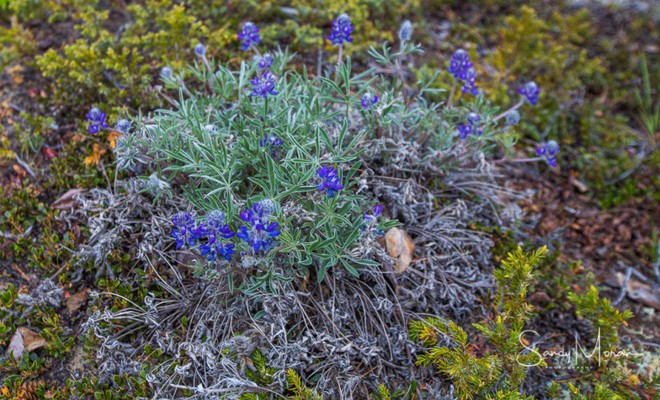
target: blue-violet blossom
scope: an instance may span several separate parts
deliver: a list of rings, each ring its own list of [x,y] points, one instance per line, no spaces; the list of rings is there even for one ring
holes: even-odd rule
[[[242,24],[242,29],[238,35],[238,40],[242,42],[242,50],[247,50],[254,45],[258,44],[261,39],[259,35],[259,29],[254,23],[250,22],[246,22]]]
[[[90,134],[94,134],[98,133],[102,129],[108,128],[108,124],[106,122],[106,114],[94,106],[88,113],[87,116],[88,121],[91,123],[88,128]]]
[[[520,121],[520,113],[516,110],[512,110],[507,114],[506,119],[506,125],[512,126],[513,125],[518,125]]]
[[[275,239],[280,233],[277,222],[270,222],[269,220],[274,211],[274,205],[267,201],[263,201],[256,203],[245,211],[240,213],[240,217],[247,224],[240,227],[236,236],[244,240],[252,249],[256,253],[260,251],[267,252],[277,244]]]
[[[364,220],[370,221],[374,221],[378,219],[376,218],[381,215],[382,210],[382,206],[383,205],[379,204],[374,207],[374,208],[371,214],[364,214]]]
[[[559,146],[556,141],[552,140],[544,143],[539,147],[538,147],[536,151],[538,155],[544,159],[549,165],[554,167],[557,166],[557,155],[560,150]]]
[[[462,89],[463,93],[468,93],[472,95],[478,95],[478,85],[476,85],[476,79],[477,73],[476,69],[473,67],[467,70],[466,75],[466,79],[464,80],[464,84]]]
[[[341,14],[337,19],[332,22],[332,29],[331,33],[327,38],[335,45],[341,45],[345,42],[353,42],[351,35],[354,29],[350,19],[347,14]]]
[[[235,233],[230,229],[229,225],[225,223],[225,216],[220,210],[215,210],[206,215],[205,222],[194,229],[194,233],[198,238],[205,237],[207,241],[199,246],[201,255],[206,256],[209,261],[213,261],[218,255],[231,262],[231,255],[234,254],[234,244],[230,243],[223,243],[218,239],[223,238],[228,239],[234,236]]]
[[[465,83],[462,89],[463,93],[469,93],[473,95],[478,94],[478,87],[476,84],[476,80],[477,72],[472,63],[467,52],[461,48],[455,51],[450,60],[450,65],[448,72],[454,76],[457,79]]]
[[[258,67],[261,69],[270,69],[273,63],[273,56],[271,53],[267,53],[262,56],[261,56],[259,60]]]
[[[399,31],[398,35],[401,42],[409,41],[411,39],[412,31],[412,23],[408,20],[406,20],[402,25]]]
[[[265,70],[260,78],[257,74],[251,81],[252,87],[253,85],[251,96],[257,96],[265,98],[269,95],[276,95],[275,86],[277,81],[277,77],[270,70]]]
[[[334,197],[335,193],[340,190],[344,188],[344,187],[341,183],[337,170],[336,170],[329,166],[322,166],[317,172],[318,177],[322,179],[321,183],[318,187],[318,190],[322,191],[327,191],[328,196]]]
[[[130,130],[131,122],[126,119],[121,119],[116,123],[115,128],[115,130],[123,134],[128,134],[129,130]]]
[[[458,125],[459,136],[461,139],[465,139],[471,134],[482,135],[482,129],[477,126],[481,119],[479,115],[473,112],[469,113],[466,119],[466,123]]]
[[[201,43],[199,43],[194,47],[194,51],[196,55],[200,57],[204,57],[205,55],[206,50],[206,46]]]
[[[523,86],[518,89],[518,93],[526,99],[531,105],[536,105],[538,101],[538,97],[540,93],[540,89],[536,83],[532,81],[530,81]]]
[[[199,238],[198,234],[196,232],[196,223],[194,218],[190,213],[181,211],[179,212],[173,217],[172,222],[174,226],[171,233],[172,237],[175,239],[176,249],[179,249],[185,245],[194,246]]]
[[[267,134],[259,141],[260,147],[279,147],[283,145],[283,141],[279,138],[276,136]]]
[[[379,99],[377,95],[372,94],[371,92],[368,92],[363,95],[362,95],[360,99],[362,108],[366,110],[370,108],[377,103]]]
[[[448,72],[452,74],[455,78],[463,81],[466,80],[468,70],[473,67],[473,63],[471,63],[468,53],[464,49],[459,49],[455,51],[450,60],[450,66]]]
[[[171,79],[173,76],[173,72],[171,68],[166,66],[167,67],[163,67],[160,72],[161,77],[166,80]]]

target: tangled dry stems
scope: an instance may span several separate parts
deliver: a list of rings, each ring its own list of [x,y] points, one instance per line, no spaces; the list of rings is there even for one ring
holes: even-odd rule
[[[430,373],[415,365],[417,346],[408,339],[407,327],[410,320],[431,314],[460,319],[476,309],[479,300],[493,285],[489,253],[492,243],[486,234],[471,229],[469,224],[479,221],[491,223],[498,220],[493,204],[502,203],[503,194],[511,194],[496,184],[494,173],[482,158],[480,167],[446,176],[446,187],[433,189],[419,183],[430,181],[427,176],[405,171],[406,147],[391,152],[393,163],[363,171],[361,189],[379,200],[392,217],[401,220],[416,242],[415,262],[402,274],[393,274],[391,259],[381,243],[374,241],[362,244],[354,251],[382,262],[382,268],[365,269],[359,279],[340,269],[333,269],[322,285],[298,275],[291,282],[278,282],[276,292],[257,291],[250,296],[230,291],[224,271],[220,270],[210,280],[193,276],[194,255],[185,251],[174,252],[169,237],[169,218],[183,206],[175,197],[161,196],[156,201],[135,181],[121,182],[122,193],[97,189],[79,197],[78,216],[87,216],[92,236],[78,254],[80,260],[91,259],[100,266],[99,271],[129,285],[131,276],[114,276],[106,256],[110,250],[136,248],[135,266],[152,274],[157,288],[138,302],[129,301],[130,307],[114,311],[109,308],[115,294],[95,293],[106,308],[93,314],[86,326],[99,345],[96,353],[98,375],[107,379],[114,374],[137,375],[150,356],[145,349],[159,349],[164,354],[158,364],[150,365],[147,377],[155,398],[186,398],[195,399],[236,398],[243,392],[281,394],[287,368],[296,369],[304,378],[319,377],[314,389],[331,398],[365,397],[381,382],[401,384],[422,378]],[[270,385],[265,387],[247,377],[246,369],[253,368],[250,358],[257,349],[275,371]],[[453,398],[451,388],[438,386],[434,389],[438,398]],[[480,201],[469,201],[464,193],[478,194]]]

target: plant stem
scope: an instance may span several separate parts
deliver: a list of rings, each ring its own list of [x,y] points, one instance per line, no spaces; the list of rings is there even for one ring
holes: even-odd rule
[[[534,157],[532,158],[517,159],[513,160],[505,159],[493,160],[492,162],[496,164],[500,164],[508,162],[512,163],[516,163],[535,162],[541,161],[544,159],[541,157]]]
[[[451,89],[447,103],[448,108],[449,107],[453,107],[452,106],[453,99],[457,85],[457,81],[455,79]]]

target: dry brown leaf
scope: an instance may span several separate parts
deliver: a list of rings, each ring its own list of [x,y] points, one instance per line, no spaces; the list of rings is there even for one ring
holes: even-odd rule
[[[396,227],[389,229],[385,236],[386,246],[389,253],[395,260],[394,271],[397,273],[401,273],[405,271],[412,261],[415,246],[412,240],[405,230]]]
[[[66,301],[66,306],[70,314],[72,314],[80,309],[86,300],[90,289],[85,289],[75,294],[70,296]]]
[[[86,192],[86,189],[77,188],[73,189],[70,189],[51,204],[52,207],[58,209],[69,209],[74,207],[75,201],[75,196],[82,193]]]
[[[13,354],[14,358],[19,361],[25,351],[31,352],[42,347],[46,346],[47,342],[37,333],[25,327],[19,327],[13,336],[7,349],[7,355]]]

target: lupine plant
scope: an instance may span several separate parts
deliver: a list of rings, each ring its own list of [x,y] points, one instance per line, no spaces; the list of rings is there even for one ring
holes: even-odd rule
[[[389,146],[401,140],[420,142],[423,155],[414,162],[447,171],[475,166],[474,154],[489,153],[498,143],[498,120],[505,117],[509,126],[525,100],[533,104],[539,90],[525,86],[520,103],[495,117],[496,107],[486,102],[476,89],[476,71],[465,51],[457,50],[450,62],[449,72],[463,85],[463,93],[473,95],[459,99],[456,105],[430,102],[429,96],[438,92],[430,87],[438,75],[412,81],[400,65],[423,50],[411,42],[412,25],[406,22],[400,32],[399,51],[393,52],[389,44],[369,52],[379,66],[354,74],[351,59],[341,59],[341,47],[352,42],[353,25],[345,13],[334,21],[328,40],[338,46],[339,62],[336,69],[315,77],[304,71],[286,70],[291,57],[286,51],[259,51],[259,27],[246,21],[238,35],[244,50],[252,49],[257,56],[243,61],[237,71],[206,57],[206,48],[199,43],[191,52],[201,60],[178,74],[165,66],[160,75],[167,88],[179,90],[179,99],[169,99],[176,109],[159,111],[151,118],[136,122],[135,133],[125,134],[116,150],[119,166],[138,172],[145,167],[162,175],[161,180],[181,185],[192,205],[206,217],[197,217],[183,211],[174,217],[172,235],[178,249],[196,249],[216,271],[242,277],[242,288],[271,287],[274,279],[287,279],[296,272],[315,276],[320,283],[330,268],[340,266],[356,277],[362,268],[380,265],[377,261],[363,257],[367,235],[379,235],[397,223],[383,219],[382,207],[369,202],[369,195],[358,190],[365,157],[387,163],[391,153],[399,150]],[[189,87],[206,88],[204,92],[191,92],[181,76],[201,82]],[[374,155],[373,148],[382,145],[380,153]]]

